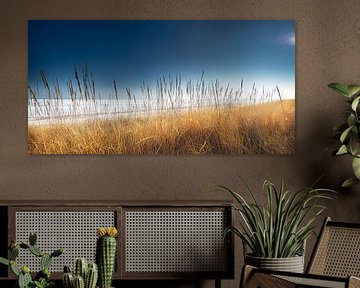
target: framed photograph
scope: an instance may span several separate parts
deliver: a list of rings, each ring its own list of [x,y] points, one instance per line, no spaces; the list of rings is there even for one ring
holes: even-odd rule
[[[290,20],[120,20],[111,21],[87,20],[29,20],[28,25],[28,153],[33,154],[237,154],[295,154],[295,22]]]

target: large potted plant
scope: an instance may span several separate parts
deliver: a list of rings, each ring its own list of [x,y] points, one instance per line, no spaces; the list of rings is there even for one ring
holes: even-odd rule
[[[331,199],[331,196],[334,191],[326,189],[305,188],[294,193],[285,190],[283,183],[279,189],[267,179],[264,183],[264,188],[267,194],[267,201],[266,205],[260,204],[249,187],[243,181],[246,193],[250,197],[251,201],[247,201],[243,196],[229,188],[220,185],[220,188],[230,193],[234,198],[236,203],[232,206],[238,213],[240,217],[238,227],[233,226],[226,229],[226,233],[232,232],[241,238],[244,246],[249,249],[244,249],[245,263],[256,267],[280,271],[298,272],[302,273],[304,268],[304,248],[305,242],[314,232],[316,226],[316,221],[324,212],[326,207],[317,203],[323,199]]]
[[[334,131],[335,130],[340,143],[336,150],[334,151],[334,155],[349,155],[353,158],[352,165],[354,176],[350,178],[343,182],[342,186],[345,187],[360,183],[360,109],[359,105],[360,99],[360,85],[346,85],[339,83],[332,83],[328,85],[328,86],[339,94],[345,97],[347,101],[351,107],[346,113],[346,121],[334,127]]]

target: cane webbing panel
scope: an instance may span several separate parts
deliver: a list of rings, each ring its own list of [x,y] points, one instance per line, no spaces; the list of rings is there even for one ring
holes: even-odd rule
[[[297,288],[296,284],[287,280],[274,276],[270,274],[259,273],[255,273],[248,281],[245,282],[243,287],[250,288],[263,288],[263,287],[267,288],[271,287],[292,288]]]
[[[141,272],[145,273],[158,272],[221,272],[226,271],[227,267],[225,246],[223,238],[223,232],[226,225],[226,217],[224,211],[206,210],[137,210],[125,212],[125,272]]]
[[[115,211],[16,211],[16,242],[24,241],[28,243],[29,233],[33,231],[37,233],[37,246],[47,253],[50,253],[59,248],[64,248],[65,253],[59,257],[53,259],[50,269],[53,272],[62,272],[64,264],[72,267],[74,260],[79,257],[84,257],[91,261],[95,261],[96,241],[96,228],[106,226],[115,226]],[[18,259],[18,263],[28,265],[31,271],[39,271],[40,267],[40,258],[34,256],[28,251],[21,250]]]
[[[291,276],[276,276],[282,279],[286,280],[297,285],[293,287],[309,287],[336,288],[344,288],[346,287],[345,282],[345,277],[343,282],[327,280],[322,279],[310,278],[306,278]]]
[[[340,227],[326,226],[324,230],[312,265],[309,271],[309,273],[315,274],[337,276],[353,276],[360,277],[360,228]]]

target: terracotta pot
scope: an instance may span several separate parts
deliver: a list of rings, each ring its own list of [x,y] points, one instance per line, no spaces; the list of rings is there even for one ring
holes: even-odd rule
[[[282,271],[302,273],[304,272],[304,256],[298,256],[286,258],[269,258],[257,257],[249,255],[246,255],[245,259],[245,263],[252,266],[260,268],[278,271]]]

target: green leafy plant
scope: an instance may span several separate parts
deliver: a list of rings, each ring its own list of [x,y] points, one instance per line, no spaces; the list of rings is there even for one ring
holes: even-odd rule
[[[314,231],[318,217],[324,214],[326,207],[318,204],[318,200],[325,199],[332,199],[333,190],[323,189],[305,188],[293,193],[289,191],[285,191],[283,183],[279,189],[275,187],[276,186],[266,179],[263,186],[267,194],[267,205],[263,206],[257,201],[248,185],[242,180],[246,193],[250,196],[251,202],[247,201],[238,193],[224,186],[218,186],[223,190],[227,191],[233,196],[237,203],[232,206],[240,214],[239,228],[234,226],[226,228],[225,235],[231,232],[238,236],[242,239],[244,244],[248,246],[252,252],[252,256],[271,258],[286,258],[301,255],[304,243]]]
[[[54,286],[54,282],[50,282],[44,278],[40,278],[42,279],[38,279],[40,280],[38,281],[35,280],[33,283],[33,287],[36,288],[50,288]]]
[[[353,157],[352,164],[353,171],[354,173],[354,177],[352,177],[343,182],[342,186],[345,187],[360,183],[360,126],[360,109],[359,105],[360,99],[360,85],[346,85],[339,83],[332,83],[327,86],[339,94],[345,97],[347,102],[350,104],[350,109],[346,113],[347,121],[341,124],[333,127],[337,134],[336,136],[339,140],[340,144],[334,152],[337,156],[349,154]]]
[[[8,253],[8,259],[0,257],[0,263],[5,265],[10,266],[11,271],[18,277],[18,288],[51,288],[54,284],[50,279],[51,274],[49,270],[53,257],[57,257],[63,254],[63,249],[58,249],[51,253],[51,254],[43,252],[41,249],[36,246],[37,239],[37,235],[34,233],[30,233],[29,239],[29,243],[19,242],[20,243],[13,242],[10,247]],[[40,263],[41,269],[35,276],[34,281],[31,276],[29,267],[25,265],[19,266],[16,262],[20,249],[24,249],[27,250],[34,255],[40,258]]]

